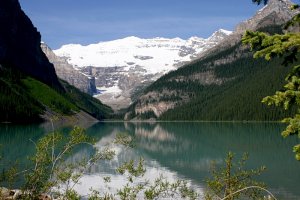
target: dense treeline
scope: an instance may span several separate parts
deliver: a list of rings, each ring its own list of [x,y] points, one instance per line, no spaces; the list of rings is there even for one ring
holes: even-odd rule
[[[255,60],[250,57],[249,59],[243,59],[230,64],[230,67],[226,68],[226,67],[218,72],[221,78],[222,73],[231,73],[235,79],[219,86],[217,85],[205,87],[206,86],[199,86],[198,90],[195,85],[195,97],[188,103],[168,111],[161,116],[160,119],[165,120],[174,120],[178,119],[189,120],[279,120],[287,114],[276,108],[271,109],[261,103],[262,98],[273,93],[277,90],[282,87],[284,78],[288,72],[288,68],[280,66],[280,60],[275,60],[270,63],[268,63],[262,60]]]
[[[61,83],[67,92],[63,94],[63,95],[79,108],[83,110],[99,120],[108,119],[112,118],[113,113],[112,109],[108,106],[103,104],[102,103],[101,101],[91,96],[90,95],[80,91],[80,90],[64,81],[61,80]]]
[[[50,110],[62,115],[71,115],[81,110],[85,111],[100,120],[107,118],[109,118],[112,113],[111,108],[103,104],[98,100],[84,93],[65,82],[61,82],[64,88],[64,91],[54,89],[43,83],[23,74],[17,70],[5,65],[1,65],[0,72],[0,122],[14,122],[19,123],[40,122],[43,120],[41,116],[46,110]]]
[[[178,102],[178,106],[173,109],[166,112],[159,117],[160,120],[255,120],[278,120],[289,114],[275,108],[271,109],[261,103],[262,98],[273,93],[282,87],[285,77],[290,69],[282,66],[282,62],[279,58],[268,62],[262,59],[253,59],[253,54],[240,43],[210,55],[203,59],[196,61],[177,70],[167,74],[151,85],[145,91],[145,93],[152,91],[162,92],[163,90],[176,91],[180,91],[179,94],[183,94],[189,98],[188,102],[184,101],[180,101],[178,96],[174,97],[168,95],[168,101]],[[215,80],[219,80],[219,82],[208,84],[204,84],[196,79],[190,78],[195,74],[203,73],[204,72],[213,72]],[[262,30],[272,33],[280,33],[282,29],[278,26],[267,27]],[[166,99],[161,98],[157,101],[166,101]]]
[[[41,121],[40,114],[42,114],[43,106],[28,93],[20,79],[25,77],[20,73],[18,73],[8,69],[6,69],[2,66],[0,69],[0,122],[12,122],[10,121],[26,123],[34,121],[36,122]]]

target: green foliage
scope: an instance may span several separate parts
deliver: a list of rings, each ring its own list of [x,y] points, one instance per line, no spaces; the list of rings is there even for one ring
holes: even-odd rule
[[[269,35],[261,32],[257,32],[247,31],[242,40],[244,44],[249,44],[252,50],[256,51],[253,58],[265,57],[264,58],[269,61],[275,57],[283,57],[284,59],[283,65],[296,64],[294,63],[298,60],[297,56],[300,52],[300,32],[291,32],[287,31],[282,34]],[[288,111],[296,107],[296,113],[291,117],[287,117],[282,121],[288,124],[287,128],[281,133],[285,137],[292,135],[298,135],[298,139],[300,135],[300,68],[297,62],[295,67],[293,67],[291,71],[287,76],[285,80],[287,82],[282,91],[278,91],[272,96],[268,96],[263,99],[262,102],[268,105],[274,105]],[[300,20],[300,15],[296,14],[286,26],[286,27],[290,27],[299,24]],[[294,147],[293,150],[295,152],[297,160],[300,160],[300,144]],[[291,9],[295,9],[299,7],[298,5],[294,5]]]
[[[194,89],[195,93],[189,102],[179,106],[174,109],[168,111],[159,118],[162,120],[199,120],[222,121],[239,121],[243,120],[258,121],[269,121],[278,120],[288,115],[278,109],[274,108],[270,109],[261,104],[261,99],[265,96],[274,92],[283,83],[283,79],[287,72],[287,68],[281,68],[277,71],[273,71],[281,62],[277,60],[272,62],[274,65],[269,69],[270,65],[260,60],[252,63],[250,58],[244,58],[228,65],[223,65],[216,69],[216,71],[220,77],[224,77],[225,74],[230,74],[235,78],[222,85],[213,85],[209,86],[195,85]],[[260,86],[264,84],[264,88]]]
[[[61,83],[65,89],[67,93],[63,94],[68,100],[74,104],[79,108],[84,111],[88,113],[94,117],[100,120],[106,119],[112,117],[113,113],[112,109],[110,107],[103,104],[97,99],[87,94],[82,92],[78,89],[70,85],[66,82],[65,81],[61,81]]]
[[[229,200],[249,198],[254,200],[259,199],[263,199],[262,189],[265,192],[265,187],[263,184],[253,180],[253,177],[261,174],[265,169],[265,167],[262,167],[255,170],[245,170],[245,164],[248,158],[248,154],[244,154],[241,160],[237,163],[233,162],[234,157],[233,153],[229,152],[225,161],[225,166],[223,167],[217,168],[216,163],[213,163],[211,170],[212,178],[207,180],[208,189],[209,189],[205,197],[205,199],[209,200],[217,198],[220,199],[224,199]]]
[[[75,148],[80,144],[92,145],[93,143],[92,139],[87,136],[82,128],[76,127],[66,137],[59,133],[55,132],[51,133],[40,139],[36,145],[36,154],[30,158],[33,163],[34,168],[25,172],[25,183],[23,189],[25,197],[26,196],[30,199],[34,199],[43,194],[49,194],[60,197],[62,199],[80,199],[80,197],[73,188],[79,181],[83,175],[83,174],[90,166],[95,164],[98,160],[109,160],[113,158],[114,152],[107,148],[100,152],[96,151],[94,155],[88,159],[84,158],[71,163],[66,162],[67,156],[71,155]]]
[[[88,199],[89,200],[114,200],[114,198],[112,194],[104,194],[104,196],[101,196],[100,192],[95,190],[92,190],[91,194],[89,194]]]
[[[6,65],[1,65],[0,72],[0,91],[2,95],[0,95],[0,122],[9,122],[24,123],[41,122],[42,120],[41,115],[48,109],[62,115],[71,115],[81,110],[83,110],[100,120],[110,118],[112,114],[111,108],[103,104],[98,100],[82,92],[65,82],[61,82],[65,89],[65,91],[63,92],[49,86],[33,78],[29,77],[14,69],[13,69]]]
[[[68,190],[66,193],[66,194],[64,198],[67,200],[80,200],[81,198],[75,190]]]
[[[171,183],[165,180],[163,176],[161,176],[155,180],[154,184],[149,186],[149,188],[145,190],[144,195],[145,193],[145,199],[149,200],[158,199],[160,198],[158,197],[169,197],[174,198],[177,193],[177,195],[179,194],[182,199],[191,199],[193,200],[198,198],[198,194],[196,193],[191,189],[187,186],[187,182],[185,181],[178,180],[173,183]]]
[[[43,111],[43,106],[35,99],[34,99],[24,87],[20,80],[25,77],[20,73],[11,69],[3,67],[4,68],[0,68],[0,94],[1,92],[0,99],[0,122],[15,122],[19,123],[38,122],[42,120],[39,116]]]
[[[298,51],[298,47],[300,43],[299,38],[299,34],[295,33],[276,34],[271,36],[267,34],[262,32],[258,32],[246,31],[245,35],[243,37],[242,42],[245,44],[250,44],[251,50],[255,50],[254,58],[264,57],[268,61],[276,56],[277,56],[281,57],[285,55],[286,56],[285,63],[283,64],[287,65],[296,61],[298,59],[296,58]]]
[[[8,188],[12,189],[14,185],[14,184],[17,180],[16,174],[18,173],[18,166],[16,162],[15,164],[5,171],[6,170],[3,170],[1,175],[0,177],[0,181],[2,184],[6,184]],[[1,157],[0,159],[1,161]]]
[[[115,140],[114,141],[115,144],[120,144],[125,146],[128,147],[132,148],[136,146],[136,144],[135,137],[134,139],[131,135],[130,137],[127,133],[118,133],[116,136]]]
[[[178,119],[189,120],[256,120],[264,120],[268,121],[273,120],[277,120],[284,116],[278,109],[272,109],[271,114],[269,110],[260,103],[261,98],[275,91],[276,86],[280,86],[277,80],[281,77],[283,77],[287,70],[282,68],[276,73],[268,67],[268,65],[260,60],[252,63],[250,58],[243,58],[228,65],[221,65],[216,68],[216,72],[219,77],[229,78],[230,80],[222,85],[217,85],[205,86],[193,83],[195,86],[192,88],[190,84],[191,92],[194,91],[194,95],[189,102],[177,107],[173,110],[170,110],[162,115],[159,119],[166,120],[174,120]],[[275,61],[274,66],[279,65],[279,61]],[[228,77],[230,73],[232,77]],[[260,86],[264,84],[264,88]]]
[[[52,190],[52,188],[60,184],[68,183],[68,180],[71,180],[75,182],[80,178],[80,173],[72,173],[77,169],[88,164],[88,161],[83,160],[75,164],[71,164],[65,163],[65,156],[71,153],[78,144],[87,143],[92,142],[86,135],[83,129],[75,127],[69,134],[66,138],[62,134],[55,132],[51,133],[40,139],[36,145],[36,152],[34,156],[30,158],[34,164],[34,168],[25,174],[26,182],[24,188],[25,191],[29,191],[33,198],[43,193],[47,193]],[[72,191],[67,186],[66,193],[68,195],[72,195]]]
[[[74,113],[75,111],[79,111],[79,109],[73,104],[55,90],[45,84],[38,81],[32,78],[27,78],[22,80],[22,81],[32,96],[45,106],[61,114],[65,114],[69,115]]]
[[[117,193],[122,200],[134,199],[138,199],[139,193],[145,199],[150,200],[164,198],[174,198],[179,196],[183,199],[197,199],[198,195],[195,191],[188,186],[186,181],[178,180],[174,182],[169,182],[166,178],[161,175],[152,183],[148,182],[148,181],[134,185],[131,184],[134,183],[134,178],[143,177],[146,171],[144,167],[144,162],[141,157],[136,167],[134,167],[134,162],[133,160],[126,162],[116,170],[123,175],[126,171],[128,174],[128,179],[129,183],[128,183],[121,189]]]
[[[137,199],[137,196],[139,192],[143,189],[144,189],[144,186],[141,184],[136,185],[138,186],[131,186],[128,184],[126,184],[122,189],[118,190],[118,192],[117,193],[121,200],[133,200]]]
[[[134,164],[134,160],[131,160],[127,162],[123,163],[123,165],[119,167],[116,171],[121,174],[124,174],[126,171],[131,175],[135,177],[143,176],[144,175],[146,171],[143,165],[144,160],[141,158],[140,158],[136,167],[134,167],[135,163]],[[132,182],[132,178],[130,175],[129,181]]]
[[[74,186],[77,185],[82,177],[92,165],[96,164],[100,160],[110,160],[115,156],[115,152],[110,149],[111,144],[107,144],[102,151],[98,152],[95,148],[95,154],[88,158],[84,158],[71,162],[67,162],[67,158],[76,150],[76,146],[82,144],[89,145],[93,145],[94,141],[86,135],[82,128],[76,127],[66,136],[56,132],[50,133],[42,138],[35,144],[36,152],[30,159],[33,163],[32,168],[19,172],[14,168],[4,173],[6,178],[4,181],[10,180],[13,182],[14,178],[19,175],[24,174],[25,178],[25,183],[20,192],[18,198],[27,200],[40,199],[41,195],[49,195],[51,198],[65,200],[78,200],[83,198],[74,190]],[[179,196],[183,199],[196,199],[197,195],[188,185],[186,181],[176,181],[172,183],[160,175],[153,184],[144,179],[141,184],[135,181],[136,178],[143,178],[146,171],[144,165],[144,161],[141,157],[138,162],[131,160],[121,165],[116,171],[128,177],[128,183],[115,194],[106,193],[102,194],[98,191],[90,189],[91,193],[87,196],[89,200],[112,200],[116,198],[125,200],[132,199],[139,199],[141,194],[145,199],[171,198],[175,196]],[[113,144],[123,145],[126,147],[133,147],[133,138],[125,134],[118,134]],[[106,183],[111,182],[111,177],[102,177]]]

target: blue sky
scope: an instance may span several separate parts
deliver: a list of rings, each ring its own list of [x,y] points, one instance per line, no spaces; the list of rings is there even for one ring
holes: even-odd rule
[[[228,1],[220,0],[203,1],[199,0],[84,0],[20,0],[22,8],[31,19],[42,35],[42,39],[53,49],[59,48],[62,44],[78,43],[83,45],[122,38],[129,36],[135,36],[143,38],[164,37],[172,38],[177,37],[186,39],[192,36],[207,37],[220,28],[231,30],[240,22],[252,16],[259,7],[251,3],[251,0],[232,0]]]

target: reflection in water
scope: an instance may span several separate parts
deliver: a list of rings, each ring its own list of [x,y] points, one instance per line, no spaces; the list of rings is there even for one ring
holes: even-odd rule
[[[36,125],[20,125],[4,124],[0,124],[0,133],[1,155],[1,159],[2,157],[1,164],[5,168],[10,164],[18,161],[20,166],[24,167],[28,165],[27,159],[23,159],[30,155],[33,155],[35,148],[34,144],[29,140],[36,141],[44,134],[44,129]]]
[[[110,123],[106,123],[98,123],[87,129],[87,133],[98,141],[95,146],[100,149],[112,142],[117,133],[124,132],[136,137],[137,141],[137,147],[133,149],[125,149],[124,147],[116,145],[112,147],[117,153],[116,158],[108,162],[101,162],[89,169],[89,171],[83,178],[80,185],[76,188],[83,194],[88,193],[90,187],[104,191],[115,191],[127,182],[126,178],[117,174],[114,170],[118,167],[125,161],[132,159],[138,160],[140,157],[144,157],[147,170],[145,178],[151,180],[162,174],[171,180],[178,179],[187,179],[199,192],[203,191],[205,178],[209,177],[209,167],[212,160],[217,161],[218,164],[223,164],[223,161],[228,151],[233,151],[239,157],[245,152],[249,153],[250,157],[247,164],[248,168],[256,168],[265,164],[268,170],[259,178],[266,183],[279,199],[300,199],[300,191],[298,187],[300,180],[300,172],[299,174],[300,163],[295,160],[292,150],[292,146],[299,143],[299,139],[291,137],[285,139],[281,138],[280,133],[284,128],[284,125],[268,123]],[[33,129],[37,132],[23,130],[27,134],[23,134],[18,130],[10,127],[8,131],[3,131],[0,126],[0,143],[5,143],[5,154],[10,158],[24,157],[33,152],[33,146],[27,142],[28,138],[36,137],[36,139],[43,135],[43,130],[36,128]],[[69,158],[70,161],[92,154],[92,148],[84,146],[77,151],[75,155]],[[111,183],[104,183],[103,177],[111,176]],[[15,151],[16,147],[20,147],[23,151]]]
[[[176,180],[180,179],[180,175],[176,172],[170,170],[162,166],[157,162],[149,158],[136,149],[127,148],[121,145],[113,144],[113,141],[116,136],[116,134],[120,132],[118,129],[113,129],[111,134],[103,136],[95,145],[96,149],[102,150],[109,145],[111,149],[115,151],[116,155],[111,161],[101,161],[95,165],[90,168],[88,172],[83,176],[81,180],[81,184],[77,185],[75,188],[80,194],[84,196],[90,193],[90,188],[97,190],[104,194],[105,193],[109,193],[116,194],[118,190],[123,188],[125,184],[129,182],[126,176],[118,174],[116,171],[117,168],[123,164],[123,163],[132,159],[137,161],[141,156],[145,160],[144,167],[146,168],[146,172],[144,176],[138,178],[134,181],[132,185],[136,185],[148,181],[151,183],[154,183],[155,179],[161,175],[171,182],[175,182]],[[85,149],[72,156],[71,161],[80,157],[84,157],[89,155],[88,151]],[[202,191],[200,187],[195,185],[194,188],[199,194],[202,194]],[[108,176],[111,178],[111,182],[105,182],[103,178]],[[139,194],[140,199],[142,199],[142,194]],[[188,180],[188,181],[191,186],[192,182]]]
[[[152,126],[152,129],[146,128],[149,133],[148,137],[135,131],[135,136],[141,136],[139,139],[140,143],[139,148],[147,155],[169,169],[175,171],[184,176],[192,179],[198,184],[203,185],[205,177],[209,177],[209,167],[212,160],[214,160],[221,164],[227,153],[231,151],[240,156],[245,152],[248,152],[250,156],[248,163],[248,168],[256,168],[263,165],[267,165],[267,170],[260,179],[267,183],[273,192],[284,199],[300,199],[300,193],[297,182],[300,181],[299,169],[300,165],[294,158],[292,150],[293,145],[297,144],[299,141],[296,137],[284,139],[279,136],[284,126],[278,124],[252,123],[254,124],[236,123],[160,123]],[[166,135],[173,140],[159,140],[156,132],[151,133],[149,130],[156,130],[158,126],[164,139]],[[143,124],[134,125],[142,128]]]
[[[248,163],[248,168],[256,168],[263,165],[267,165],[267,171],[259,179],[267,183],[269,187],[279,198],[290,199],[300,199],[300,194],[297,185],[300,179],[299,169],[300,165],[294,158],[294,154],[291,150],[292,146],[298,142],[296,138],[290,138],[284,139],[280,137],[280,132],[285,127],[279,124],[266,123],[255,123],[251,124],[241,123],[132,123],[100,123],[88,130],[89,134],[98,137],[100,141],[96,144],[99,149],[112,141],[117,133],[124,132],[136,137],[138,145],[135,149],[127,150],[120,146],[113,146],[117,154],[115,159],[109,162],[102,163],[92,168],[89,174],[84,177],[84,185],[91,186],[96,182],[99,189],[104,188],[105,184],[101,177],[111,175],[113,186],[107,186],[115,189],[120,187],[127,181],[124,177],[116,174],[115,169],[125,161],[132,159],[136,160],[142,156],[146,161],[146,167],[149,173],[145,174],[147,179],[153,179],[154,175],[165,174],[172,179],[182,179],[190,180],[193,185],[200,191],[205,185],[204,181],[209,175],[209,168],[211,161],[215,161],[219,164],[224,164],[223,161],[228,151],[233,151],[239,158],[244,152],[248,152],[250,156]],[[284,160],[285,165],[282,164]]]
[[[128,181],[127,177],[116,172],[116,169],[122,165],[123,163],[132,159],[137,161],[141,157],[145,160],[144,165],[146,172],[144,176],[136,179],[132,185],[136,185],[148,181],[152,183],[161,175],[171,182],[178,180],[183,178],[178,173],[160,165],[158,162],[150,158],[145,154],[138,149],[133,149],[127,148],[121,145],[113,144],[114,139],[118,133],[128,131],[127,133],[132,134],[131,129],[117,126],[109,129],[111,134],[104,134],[98,141],[94,146],[98,149],[102,150],[109,145],[111,149],[115,151],[116,155],[111,161],[101,161],[89,169],[88,173],[85,174],[81,180],[81,184],[77,185],[75,188],[81,195],[85,195],[90,193],[90,187],[103,193],[111,193],[116,194],[118,190],[123,188]],[[81,151],[72,156],[69,161],[73,160],[90,155],[86,148]],[[201,187],[196,185],[191,186],[200,194],[203,194]],[[103,178],[108,176],[112,179],[110,183],[105,182]],[[134,130],[139,130],[145,133],[146,132],[142,129],[139,128]],[[192,181],[187,179],[189,185],[192,185]],[[95,128],[92,133],[88,130],[89,134],[95,134]],[[160,130],[156,128],[155,130]]]

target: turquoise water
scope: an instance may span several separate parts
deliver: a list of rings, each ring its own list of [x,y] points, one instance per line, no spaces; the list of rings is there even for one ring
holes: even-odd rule
[[[87,129],[87,133],[92,136],[97,140],[96,147],[99,148],[107,142],[111,141],[117,133],[124,132],[136,137],[137,143],[137,148],[125,152],[125,149],[116,148],[117,154],[116,159],[108,163],[100,163],[92,168],[82,181],[84,183],[96,184],[97,179],[95,175],[112,175],[112,182],[116,181],[121,186],[122,180],[117,177],[114,170],[121,162],[129,159],[141,157],[145,158],[147,170],[149,169],[149,176],[160,173],[164,174],[169,177],[185,179],[191,182],[191,184],[198,188],[205,188],[205,184],[204,180],[209,176],[209,167],[212,160],[223,165],[223,161],[228,151],[234,152],[238,157],[245,152],[249,153],[249,159],[246,165],[250,168],[255,168],[263,165],[267,167],[266,172],[258,179],[265,182],[270,190],[280,199],[300,199],[300,163],[294,159],[294,155],[292,151],[292,146],[300,142],[296,137],[292,137],[284,139],[280,136],[280,132],[284,129],[284,125],[272,123],[184,123],[177,122],[175,123],[141,123],[106,122],[95,124]],[[2,166],[7,166],[16,160],[23,166],[28,165],[26,157],[34,152],[34,144],[29,140],[35,141],[47,133],[42,127],[36,126],[22,126],[0,125],[0,144],[2,144]],[[86,155],[92,153],[90,148],[83,147],[76,151],[75,157]],[[65,131],[70,129],[68,127],[62,130]],[[100,182],[97,187],[101,187]],[[85,190],[81,186],[80,189]]]

